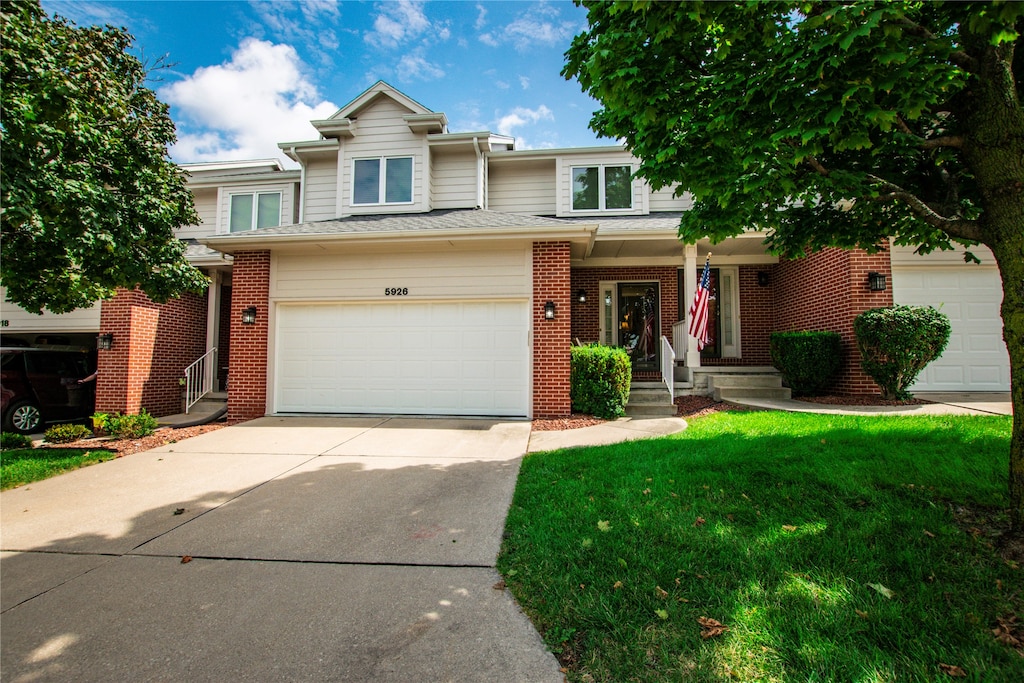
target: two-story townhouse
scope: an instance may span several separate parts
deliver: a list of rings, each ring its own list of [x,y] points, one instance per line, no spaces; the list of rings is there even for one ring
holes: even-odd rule
[[[320,139],[279,144],[300,169],[284,170],[274,161],[186,165],[202,222],[181,230],[192,260],[212,277],[209,293],[156,306],[138,292],[126,292],[101,305],[84,332],[112,333],[117,341],[99,354],[98,408],[107,410],[169,412],[179,403],[178,379],[189,362],[217,348],[216,374],[228,393],[229,419],[239,420],[267,414],[376,413],[537,417],[569,414],[569,348],[575,342],[626,346],[638,380],[678,379],[675,392],[707,392],[709,374],[769,367],[768,336],[774,330],[829,329],[842,335],[846,359],[836,393],[874,393],[878,390],[860,370],[852,329],[853,318],[864,309],[896,303],[939,304],[954,324],[948,351],[927,369],[914,390],[1007,391],[1010,365],[1001,338],[999,278],[990,255],[981,248],[982,266],[966,265],[950,254],[923,257],[900,247],[874,254],[833,249],[784,263],[765,251],[762,234],[752,230],[720,244],[682,244],[675,229],[690,200],[652,189],[632,174],[638,163],[620,146],[546,150],[516,150],[513,139],[488,132],[449,133],[445,115],[432,111],[380,81],[326,120],[312,121]],[[686,331],[686,314],[708,252],[712,268],[712,343],[700,353]]]

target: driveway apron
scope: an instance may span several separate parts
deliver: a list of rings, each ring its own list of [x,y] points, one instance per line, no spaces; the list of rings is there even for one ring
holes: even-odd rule
[[[0,598],[0,678],[6,681],[73,680],[562,681],[557,663],[500,583],[494,565],[520,462],[530,437],[530,423],[461,419],[267,417],[77,471],[0,494]]]

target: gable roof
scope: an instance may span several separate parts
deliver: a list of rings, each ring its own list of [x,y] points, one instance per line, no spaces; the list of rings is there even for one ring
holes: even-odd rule
[[[310,121],[312,125],[325,137],[331,138],[342,137],[350,137],[355,134],[355,122],[360,114],[364,110],[380,97],[387,97],[410,112],[403,117],[413,131],[431,133],[447,133],[447,119],[443,113],[434,112],[383,81],[378,81],[327,119]]]

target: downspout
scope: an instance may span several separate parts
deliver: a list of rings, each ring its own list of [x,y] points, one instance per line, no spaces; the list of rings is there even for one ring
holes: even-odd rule
[[[478,136],[473,136],[473,143],[477,160],[477,195],[476,206],[480,209],[484,209],[484,170],[483,155],[479,145]]]
[[[299,224],[303,223],[304,215],[304,201],[305,183],[306,167],[300,156],[296,153],[296,148],[293,144],[291,148],[291,155],[297,160],[300,165],[300,181],[298,203],[299,201],[298,222]]]

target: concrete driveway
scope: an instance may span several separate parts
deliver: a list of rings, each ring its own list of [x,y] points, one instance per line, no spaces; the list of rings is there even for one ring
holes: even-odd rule
[[[0,676],[6,681],[216,680],[405,681],[562,681],[557,663],[506,591],[493,588],[500,578],[494,566],[519,464],[530,438],[530,423],[477,420],[378,418],[285,418],[267,417],[77,471],[0,494],[0,622]]]

